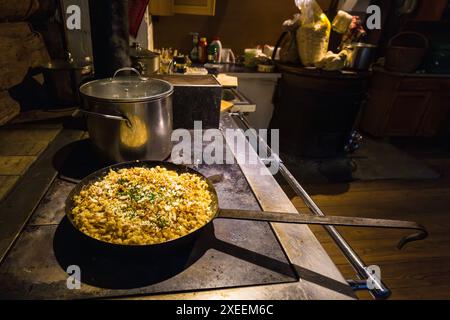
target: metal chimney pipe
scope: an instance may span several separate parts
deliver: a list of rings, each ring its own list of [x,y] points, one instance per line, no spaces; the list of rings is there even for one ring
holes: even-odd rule
[[[91,31],[95,74],[95,79],[112,77],[115,71],[121,68],[131,66],[129,54],[129,33],[128,10],[128,0],[89,0],[91,27]]]

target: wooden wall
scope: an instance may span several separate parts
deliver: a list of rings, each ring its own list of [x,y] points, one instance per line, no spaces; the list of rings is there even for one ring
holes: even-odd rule
[[[216,0],[216,13],[215,17],[185,15],[177,15],[165,17],[157,17],[154,21],[155,48],[170,47],[180,49],[183,53],[187,53],[191,50],[192,42],[189,32],[198,32],[202,35],[212,38],[217,35],[221,38],[224,47],[232,48],[236,54],[242,54],[245,48],[253,47],[259,44],[275,44],[282,31],[281,24],[298,11],[293,0]],[[326,10],[331,0],[318,0],[322,7]]]

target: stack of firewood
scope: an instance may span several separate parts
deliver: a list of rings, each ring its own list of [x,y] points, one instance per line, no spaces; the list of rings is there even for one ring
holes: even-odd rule
[[[22,82],[30,69],[41,66],[49,62],[50,58],[42,38],[39,34],[33,31],[31,25],[25,21],[39,8],[39,0],[0,0],[0,102],[0,125],[4,124],[19,114],[20,110],[19,104],[10,97],[8,90]]]

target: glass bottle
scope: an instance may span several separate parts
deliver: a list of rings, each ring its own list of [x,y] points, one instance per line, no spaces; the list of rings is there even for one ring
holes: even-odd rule
[[[198,48],[199,58],[200,59],[198,59],[200,63],[205,64],[208,60],[208,45],[207,38],[203,37],[200,40]]]

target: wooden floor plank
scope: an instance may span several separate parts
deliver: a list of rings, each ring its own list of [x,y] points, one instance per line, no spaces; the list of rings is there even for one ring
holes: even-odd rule
[[[392,293],[391,300],[449,300],[450,298],[449,291],[450,293],[450,285],[444,285],[425,287],[398,288]]]
[[[387,240],[393,243],[397,242],[403,237],[411,233],[407,231],[393,230],[370,229],[362,228],[350,228],[338,228],[339,232],[343,235],[345,239],[354,239],[354,241],[371,240],[375,241],[378,240]],[[437,231],[436,232],[436,227],[426,229],[430,234],[430,239],[438,239],[438,241],[446,241],[448,236],[448,224]],[[334,241],[329,237],[327,232],[321,227],[315,226],[310,227],[318,238],[320,238],[321,243],[330,243]]]
[[[355,193],[356,192],[384,191],[395,190],[410,190],[433,189],[448,186],[450,179],[444,183],[441,178],[436,180],[414,181],[390,181],[354,182],[350,184],[341,184],[331,183],[326,185],[320,184],[309,184],[304,186],[308,193],[313,196],[320,195],[337,195],[349,192]]]
[[[421,157],[418,151],[420,161],[442,173],[442,178],[437,180],[409,181],[362,181],[340,184],[319,184],[305,185],[305,189],[311,194],[318,205],[327,215],[362,216],[372,218],[409,220],[423,223],[431,234],[428,240],[411,244],[402,251],[398,251],[395,246],[398,240],[408,233],[394,230],[347,228],[338,228],[344,237],[368,265],[380,265],[383,279],[393,292],[391,299],[450,299],[450,153],[446,152],[438,156],[433,153],[427,153]],[[321,227],[312,226],[311,228],[328,253],[346,278],[355,280],[355,272],[325,230]],[[298,210],[308,212],[306,205],[286,186],[286,190]],[[362,299],[373,299],[368,292],[359,292],[358,297]]]
[[[426,287],[398,288],[395,288],[389,300],[449,300],[450,285],[438,285],[440,286]],[[362,292],[357,292],[358,299],[363,300],[374,300],[369,293],[365,291],[360,291]]]
[[[418,260],[418,261],[386,263],[383,265],[381,277],[386,282],[396,288],[427,287],[438,286],[444,284],[450,284],[450,258],[444,259]],[[351,276],[354,274],[352,267],[347,264],[339,265],[338,266],[341,272],[346,275]]]
[[[409,262],[424,259],[450,258],[450,241],[428,240],[411,244],[401,251],[396,248],[397,243],[398,242],[390,239],[384,240],[370,240],[354,241],[354,239],[347,239],[352,245],[354,249],[367,263],[374,264],[379,264],[385,262]],[[346,263],[346,261],[333,243],[323,243],[323,245],[327,250],[335,263],[339,264]]]
[[[419,210],[430,209],[436,207],[441,208],[444,206],[450,207],[450,188],[445,188],[423,189],[419,191],[415,190],[402,190],[380,191],[360,192],[355,193],[349,192],[338,195],[324,195],[314,196],[313,198],[322,208],[341,206],[349,206],[363,208],[374,207],[382,209],[398,209],[414,211]],[[295,204],[301,206],[301,203]]]

